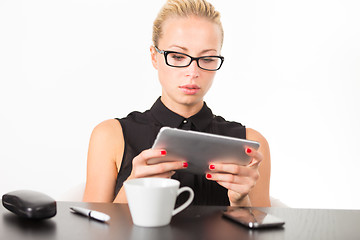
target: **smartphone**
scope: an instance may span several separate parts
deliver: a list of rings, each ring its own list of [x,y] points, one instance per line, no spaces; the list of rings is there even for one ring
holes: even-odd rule
[[[272,215],[264,212],[260,210],[254,208],[242,207],[232,207],[227,209],[227,210],[223,212],[223,217],[224,217],[242,225],[252,229],[263,228],[278,227],[282,227],[285,223],[283,220]]]

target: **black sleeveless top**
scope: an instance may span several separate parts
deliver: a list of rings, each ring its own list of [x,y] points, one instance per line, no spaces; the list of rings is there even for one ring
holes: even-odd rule
[[[148,110],[142,113],[138,112],[132,112],[127,117],[120,119],[116,118],[120,123],[122,127],[125,144],[122,162],[117,178],[115,190],[115,197],[123,185],[123,183],[130,175],[132,168],[132,159],[145,150],[151,148],[161,127],[166,126],[176,128],[216,134],[246,139],[246,129],[242,124],[235,122],[229,122],[219,116],[215,116],[205,103],[200,111],[196,114],[187,119],[171,111],[161,101],[159,97],[154,105]],[[178,171],[171,177],[180,181],[180,186],[188,186],[193,189],[195,194],[193,204],[198,205],[229,205],[227,193],[227,189],[212,181],[206,179],[205,174],[201,175],[197,175],[183,171]],[[185,201],[188,197],[182,193],[179,198],[179,202]]]

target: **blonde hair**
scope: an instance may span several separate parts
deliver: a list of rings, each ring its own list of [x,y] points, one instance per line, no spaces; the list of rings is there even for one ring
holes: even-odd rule
[[[154,46],[158,46],[159,39],[162,37],[162,26],[165,21],[169,18],[174,17],[185,17],[194,16],[203,17],[215,23],[220,27],[221,35],[221,47],[223,42],[224,34],[223,28],[220,19],[220,13],[215,10],[214,6],[205,0],[167,0],[166,4],[162,7],[155,20],[153,24],[153,33],[152,38]]]

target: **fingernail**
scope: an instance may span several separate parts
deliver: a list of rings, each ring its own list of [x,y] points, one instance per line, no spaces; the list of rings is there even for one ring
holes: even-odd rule
[[[188,163],[187,162],[183,162],[183,167],[186,168],[188,167]]]
[[[212,171],[213,170],[215,169],[215,166],[211,164],[209,167]]]
[[[247,148],[246,151],[247,153],[251,153],[253,151],[249,148]]]
[[[210,174],[206,174],[206,178],[212,178],[212,175]]]
[[[166,155],[167,152],[164,150],[163,149],[160,153],[162,154],[160,155]]]

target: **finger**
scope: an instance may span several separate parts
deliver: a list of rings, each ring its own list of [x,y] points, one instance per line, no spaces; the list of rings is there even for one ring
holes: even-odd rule
[[[263,155],[258,151],[252,148],[248,147],[249,148],[245,148],[245,153],[252,158],[251,162],[246,166],[249,167],[258,166],[261,162],[263,159]]]
[[[241,196],[247,195],[250,192],[251,188],[247,185],[242,185],[226,182],[222,182],[220,181],[217,183],[227,189],[237,193]]]
[[[175,174],[175,171],[171,171],[159,174],[151,175],[147,174],[149,173],[145,171],[137,171],[135,175],[135,178],[151,177],[162,178],[171,178],[171,176]]]
[[[133,163],[136,164],[143,164],[145,165],[149,159],[158,158],[160,158],[166,156],[166,150],[162,149],[147,149],[143,151],[140,154],[134,158]]]
[[[187,168],[187,164],[186,162],[178,161],[175,162],[173,161],[169,162],[166,162],[150,165],[143,166],[137,170],[138,174],[142,176],[148,176],[159,175],[170,172],[176,170]]]
[[[254,185],[257,179],[256,178],[240,176],[238,175],[229,174],[215,173],[207,173],[206,176],[207,179],[219,182],[226,182],[238,184],[247,185]]]
[[[207,172],[206,177],[208,180],[217,181],[235,182],[240,182],[240,180],[241,180],[239,176],[231,174],[222,174],[212,173],[208,173]]]
[[[149,177],[164,178],[171,178],[175,173],[175,171],[171,171],[169,172],[165,172],[167,173],[160,174],[149,176]]]
[[[213,163],[209,165],[209,169],[212,171],[219,172],[230,173],[235,175],[239,175],[246,176],[250,175],[251,170],[248,167],[239,165],[237,164],[233,164]]]

